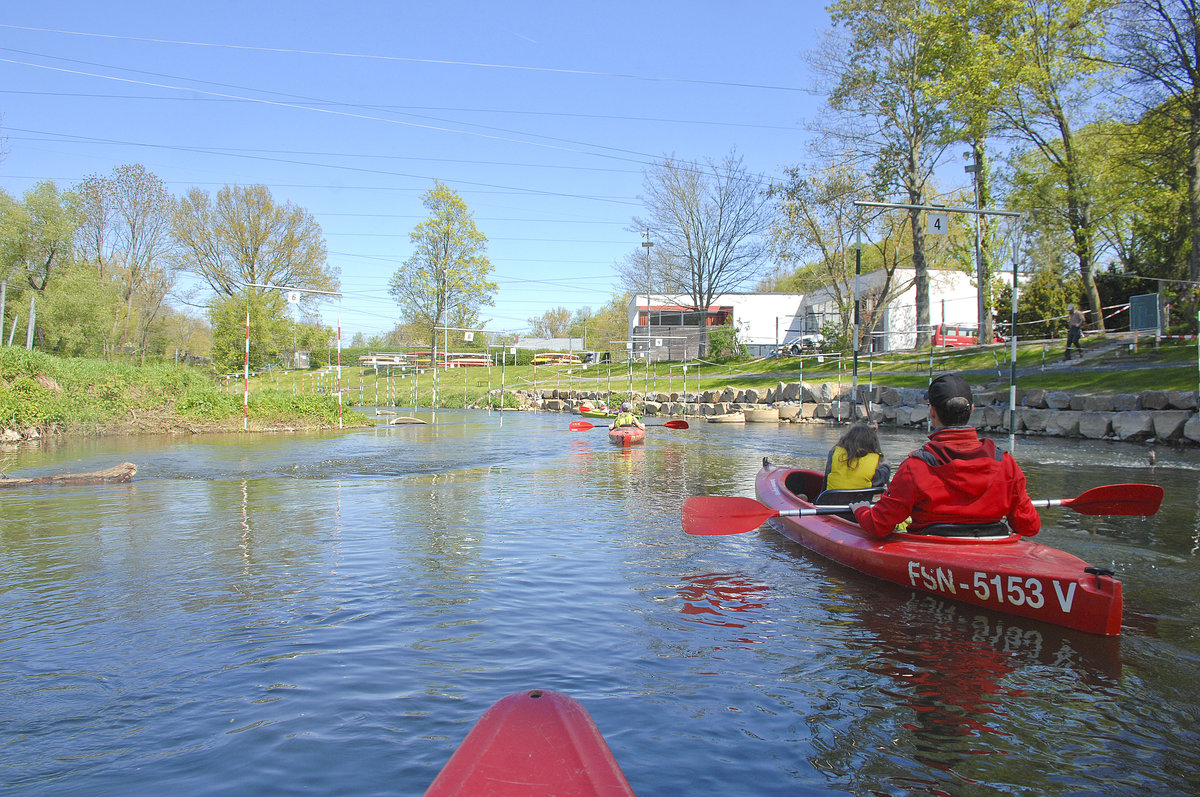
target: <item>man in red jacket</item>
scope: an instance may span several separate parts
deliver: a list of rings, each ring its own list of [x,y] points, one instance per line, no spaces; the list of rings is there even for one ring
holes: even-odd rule
[[[925,446],[909,455],[900,465],[885,494],[874,504],[863,502],[850,505],[856,520],[869,533],[878,538],[887,537],[898,524],[911,517],[908,531],[918,533],[931,524],[951,523],[964,524],[990,523],[1005,520],[1013,530],[1024,536],[1035,535],[1040,529],[1040,518],[1027,493],[1025,476],[1013,458],[1008,454],[997,450],[993,440],[980,440],[975,429],[967,425],[973,408],[973,399],[969,384],[956,374],[944,374],[931,383],[928,393],[932,431]]]

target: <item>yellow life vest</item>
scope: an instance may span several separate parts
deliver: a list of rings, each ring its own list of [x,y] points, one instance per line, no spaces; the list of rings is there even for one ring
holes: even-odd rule
[[[845,449],[840,446],[835,446],[832,455],[832,461],[830,471],[827,476],[826,489],[867,489],[872,487],[873,480],[880,461],[880,455],[876,453],[869,453],[859,458],[852,469],[848,465],[848,455]]]
[[[614,428],[622,426],[638,426],[639,422],[637,418],[633,413],[627,412],[623,412],[618,414],[611,425]]]

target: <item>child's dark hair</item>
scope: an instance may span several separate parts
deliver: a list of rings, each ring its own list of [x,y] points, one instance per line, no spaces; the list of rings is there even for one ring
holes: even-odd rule
[[[865,424],[854,424],[841,437],[837,444],[846,451],[848,468],[854,469],[861,457],[871,453],[882,454],[878,436],[874,426]]]

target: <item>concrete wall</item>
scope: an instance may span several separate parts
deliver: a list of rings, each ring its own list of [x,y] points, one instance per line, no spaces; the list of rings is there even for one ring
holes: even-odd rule
[[[1117,394],[1074,393],[1034,389],[1017,391],[1016,434],[1194,445],[1200,443],[1200,417],[1196,392],[1151,390]],[[853,409],[856,418],[866,418],[866,401],[870,400],[870,418],[884,425],[925,427],[929,408],[921,399],[924,389],[860,386],[860,400],[852,404],[849,383],[781,382],[769,390],[723,388],[694,393],[652,393],[646,397],[635,393],[635,402],[644,406],[646,415],[707,416],[775,408],[780,422],[837,422],[849,420]],[[976,404],[970,423],[983,431],[1007,433],[1011,425],[1007,391],[981,392],[975,394]],[[521,394],[527,407],[569,412],[582,403],[608,397],[603,392],[545,390]]]

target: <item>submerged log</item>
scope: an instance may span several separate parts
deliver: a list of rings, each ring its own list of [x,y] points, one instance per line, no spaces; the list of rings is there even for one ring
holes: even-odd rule
[[[105,470],[87,473],[71,474],[26,478],[11,478],[0,474],[0,488],[45,485],[73,485],[103,483],[122,483],[130,481],[137,471],[136,465],[127,462]]]

